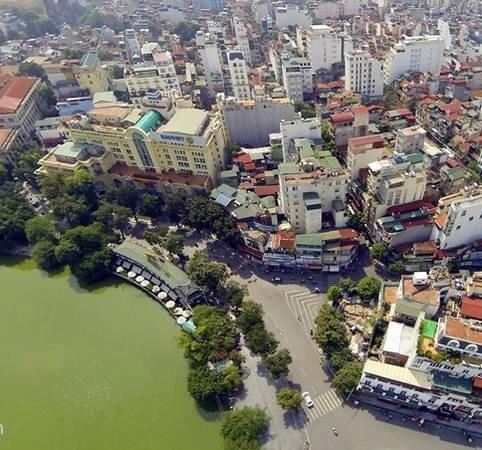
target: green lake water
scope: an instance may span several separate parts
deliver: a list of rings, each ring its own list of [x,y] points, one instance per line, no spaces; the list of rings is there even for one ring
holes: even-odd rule
[[[49,277],[36,268],[31,260],[4,260],[0,261],[0,424],[4,427],[0,439],[0,450],[217,450],[222,449],[218,416],[198,410],[186,390],[187,364],[176,344],[177,326],[163,309],[139,290],[121,281],[113,280],[91,291],[79,289],[74,279],[67,270]]]

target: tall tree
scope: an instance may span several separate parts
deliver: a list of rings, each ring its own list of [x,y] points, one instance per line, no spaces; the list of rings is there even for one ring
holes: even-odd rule
[[[51,242],[55,242],[56,229],[55,224],[50,216],[35,216],[27,221],[25,225],[25,230],[26,236],[30,244],[33,245],[37,244],[40,240],[46,240]]]
[[[266,362],[267,368],[271,375],[276,379],[287,376],[289,372],[289,366],[292,362],[292,358],[288,349],[284,348],[271,355],[266,358]]]
[[[202,251],[196,251],[187,264],[187,272],[190,278],[196,283],[210,292],[216,292],[221,290],[228,277],[228,271],[226,265],[222,263],[212,262],[206,252]]]
[[[245,407],[223,413],[221,425],[221,433],[225,441],[225,450],[256,450],[260,448],[260,439],[267,430],[269,426],[269,418],[265,410],[258,407]]]

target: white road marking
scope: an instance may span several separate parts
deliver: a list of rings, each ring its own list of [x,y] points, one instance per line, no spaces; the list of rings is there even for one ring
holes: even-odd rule
[[[313,421],[318,419],[328,414],[332,411],[339,407],[342,403],[340,398],[333,389],[320,395],[313,400],[314,404],[312,408],[308,409],[308,414],[309,418]]]

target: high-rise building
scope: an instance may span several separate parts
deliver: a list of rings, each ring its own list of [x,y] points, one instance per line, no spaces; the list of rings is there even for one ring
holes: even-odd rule
[[[303,101],[305,91],[306,92],[312,92],[313,88],[312,75],[312,69],[309,60],[305,58],[299,58],[287,57],[282,60],[282,75],[283,83],[287,97],[291,100],[296,101]]]
[[[107,73],[102,66],[100,61],[96,53],[87,53],[82,57],[78,66],[74,66],[74,75],[80,87],[84,89],[87,89],[93,94],[97,92],[103,92],[109,90],[109,78]]]
[[[422,36],[406,36],[391,48],[386,55],[383,69],[384,71],[384,81],[387,85],[391,83],[398,77],[407,72],[430,72],[436,75],[440,73],[444,58],[444,41],[442,37],[437,35],[426,35]]]
[[[372,57],[368,51],[362,50],[355,50],[345,54],[345,89],[360,93],[363,97],[371,99],[383,96],[383,78],[382,63],[378,60]]]
[[[141,46],[137,37],[135,30],[131,29],[126,29],[123,33],[124,45],[126,56],[129,62],[133,62],[141,57]]]
[[[293,103],[286,98],[272,99],[268,97],[256,97],[252,100],[238,101],[232,98],[222,99],[218,97],[218,107],[221,112],[230,141],[240,145],[254,147],[269,146],[269,134],[280,132],[280,121],[290,121],[298,118]]]
[[[482,238],[482,229],[480,222],[482,215],[482,188],[473,186],[475,187],[467,187],[457,193],[441,198],[438,204],[437,213],[434,219],[434,225],[431,238],[439,243],[439,249],[451,249],[471,244]]]
[[[244,56],[247,65],[251,67],[252,63],[251,59],[251,55],[249,41],[246,27],[244,23],[237,17],[233,17],[233,26],[236,38],[238,48],[240,49]]]
[[[227,56],[230,74],[233,93],[236,100],[247,100],[251,98],[248,76],[246,66],[246,62],[243,53],[239,50],[232,50],[227,52]]]
[[[312,67],[312,71],[315,72],[321,69],[330,70],[334,64],[343,62],[344,55],[353,48],[352,40],[350,36],[345,33],[338,33],[332,28],[326,25],[312,25],[307,27],[301,27],[297,28],[297,42],[298,46],[302,51],[304,55],[310,62]]]
[[[204,68],[204,74],[210,95],[214,96],[215,94],[224,92],[224,82],[222,68],[221,64],[222,56],[218,47],[216,36],[209,33],[204,33],[201,31],[196,32],[196,44],[201,62]]]

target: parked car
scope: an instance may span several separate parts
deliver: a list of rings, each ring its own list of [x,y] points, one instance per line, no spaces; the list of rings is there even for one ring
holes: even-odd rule
[[[280,277],[273,277],[272,276],[271,281],[275,283],[279,283],[283,281],[282,280]]]
[[[314,403],[310,396],[309,392],[304,392],[303,391],[302,396],[305,401],[306,405],[308,408],[312,408],[314,407]]]

